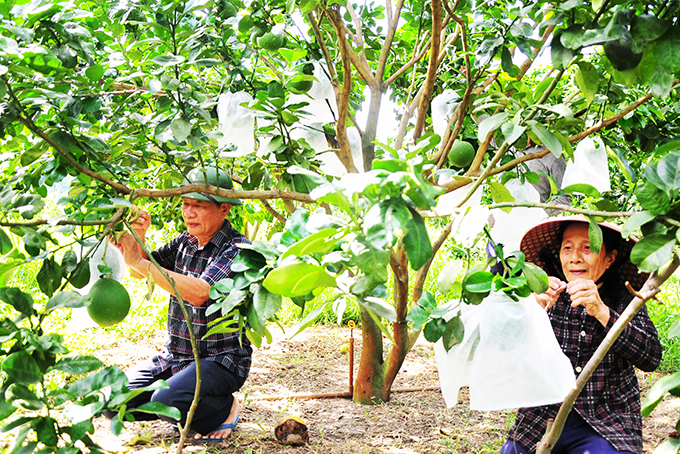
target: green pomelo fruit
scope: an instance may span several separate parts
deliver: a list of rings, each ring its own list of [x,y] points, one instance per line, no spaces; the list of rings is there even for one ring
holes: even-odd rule
[[[475,150],[473,145],[468,142],[460,140],[456,140],[451,149],[448,156],[449,162],[453,167],[466,168],[471,164],[475,156]]]
[[[308,92],[313,86],[313,81],[309,80],[292,80],[288,85],[290,89],[293,93],[300,94]]]
[[[257,39],[258,45],[263,48],[270,51],[275,51],[284,45],[284,40],[282,35],[277,35],[271,32],[267,32]]]
[[[261,37],[266,33],[266,29],[257,27],[256,28],[252,30],[250,37],[251,43],[255,45],[257,44],[257,40]]]
[[[223,18],[230,18],[236,16],[237,12],[236,8],[233,4],[229,2],[225,2],[223,10],[221,14]]]
[[[130,297],[125,287],[114,279],[106,278],[97,281],[90,290],[88,295],[91,302],[87,307],[88,312],[90,316],[98,325],[106,327],[114,325],[124,320],[128,313],[130,308]]]

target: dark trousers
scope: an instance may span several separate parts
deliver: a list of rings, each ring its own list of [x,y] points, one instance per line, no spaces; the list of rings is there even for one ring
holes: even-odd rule
[[[245,379],[235,374],[222,364],[204,359],[201,362],[201,379],[200,398],[190,427],[200,434],[205,435],[213,431],[223,423],[227,418],[234,402],[233,393],[239,390],[244,383]],[[158,380],[166,380],[170,388],[143,393],[130,400],[128,404],[128,409],[132,409],[148,402],[160,402],[169,406],[176,407],[182,415],[181,423],[185,425],[186,417],[194,397],[196,382],[196,370],[195,363],[173,375],[171,369],[166,370],[156,376],[150,372],[151,363],[147,362],[126,373],[128,380],[128,388],[133,389],[147,386]],[[161,419],[174,424],[178,421],[166,416],[130,411],[134,416],[136,420],[150,420]]]
[[[632,454],[625,451],[618,451],[604,438],[600,435],[576,412],[572,411],[569,415],[561,435],[551,453],[554,454]],[[501,454],[529,454],[526,450],[512,440],[507,440],[501,449]]]

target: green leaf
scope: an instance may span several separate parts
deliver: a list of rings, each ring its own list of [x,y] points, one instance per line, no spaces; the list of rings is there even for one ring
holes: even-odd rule
[[[429,237],[423,218],[413,209],[409,207],[412,217],[412,221],[407,223],[406,227],[407,231],[403,238],[403,242],[407,257],[412,269],[417,270],[423,266],[432,258],[433,252],[432,246]]]
[[[101,414],[105,406],[104,402],[100,401],[98,401],[84,405],[73,402],[63,410],[65,415],[73,424],[81,423]]]
[[[0,255],[4,255],[10,252],[13,248],[13,244],[10,238],[9,237],[1,227],[0,230]]]
[[[445,330],[442,336],[443,345],[446,351],[449,351],[452,347],[461,343],[464,337],[465,332],[463,323],[459,315],[457,315],[448,321],[445,326]]]
[[[338,233],[340,229],[332,228],[327,228],[308,236],[297,242],[281,255],[281,259],[291,255],[300,256],[318,253],[325,254],[336,248],[336,243],[340,238],[330,240],[330,238]]]
[[[659,146],[654,150],[654,154],[658,156],[663,156],[680,149],[680,139],[674,139]]]
[[[75,355],[77,356],[63,357],[53,366],[53,369],[60,370],[70,374],[77,375],[88,373],[103,367],[105,364],[95,357],[83,355]]]
[[[633,263],[637,265],[640,270],[647,272],[652,272],[658,270],[670,260],[672,255],[676,240],[675,234],[655,233],[644,237],[634,246],[631,252],[630,258]]]
[[[53,292],[60,287],[62,279],[62,272],[61,267],[54,259],[48,258],[43,261],[43,264],[36,277],[39,287],[43,293],[50,297],[55,293]]]
[[[165,67],[174,66],[178,65],[182,63],[186,60],[184,56],[168,54],[164,55],[160,55],[155,57],[151,60],[158,64]]]
[[[603,239],[603,235],[602,231],[600,227],[595,220],[589,217],[588,216],[589,226],[588,234],[589,238],[589,242],[591,250],[595,255],[599,254],[602,246]]]
[[[274,294],[270,292],[263,286],[258,285],[256,290],[253,294],[253,305],[258,314],[265,320],[267,320],[274,316],[279,310],[282,303],[282,299],[281,295]]]
[[[671,27],[661,38],[654,43],[654,53],[657,59],[658,65],[667,73],[672,74],[680,72],[680,30],[676,27]]]
[[[663,156],[658,162],[656,169],[656,174],[663,184],[667,192],[676,191],[680,190],[680,153],[674,152]]]
[[[561,36],[558,34],[554,34],[551,45],[551,57],[552,63],[556,70],[565,70],[569,65],[578,52],[574,50],[564,46],[561,41]]]
[[[69,392],[78,396],[83,396],[95,392],[99,392],[102,388],[122,383],[127,383],[127,379],[123,371],[115,366],[109,366],[77,381],[70,385],[68,389]]]
[[[515,202],[515,199],[507,188],[502,184],[498,182],[489,182],[488,184],[492,198],[495,203],[511,202]],[[512,209],[512,207],[500,208],[506,212],[510,212]]]
[[[601,196],[600,192],[594,187],[588,184],[582,183],[576,183],[578,184],[573,184],[566,187],[562,190],[567,194],[580,193],[593,198],[597,198]]]
[[[680,316],[673,321],[673,322],[669,328],[666,335],[669,339],[674,338],[680,336]]]
[[[539,123],[535,121],[526,122],[531,125],[532,130],[544,145],[557,157],[561,156],[562,150],[562,145],[558,138],[549,130],[545,127]]]
[[[55,309],[64,307],[75,308],[87,306],[89,303],[88,295],[82,295],[73,291],[61,291],[51,297],[46,306],[45,311],[49,312]]]
[[[510,114],[506,112],[501,112],[485,119],[480,123],[478,133],[478,141],[483,142],[489,133],[494,131],[500,127],[504,123],[505,123]]]
[[[680,390],[680,372],[667,376],[663,377],[654,383],[642,402],[642,415],[646,418],[651,412],[661,401],[666,393],[672,390]]]
[[[616,148],[613,149],[608,146],[606,147],[607,153],[609,158],[615,162],[628,182],[632,183],[635,178],[635,172],[624,155],[624,154],[620,149]]]
[[[526,130],[526,126],[520,125],[521,119],[521,115],[516,115],[512,122],[506,122],[501,125],[501,132],[502,132],[506,142],[511,145],[517,141]]]
[[[172,121],[170,126],[173,136],[176,140],[180,142],[185,140],[190,135],[192,127],[190,122],[186,119],[182,117],[178,117]]]
[[[49,417],[44,417],[40,416],[32,421],[32,427],[36,434],[38,442],[45,444],[46,446],[55,447],[58,442],[58,438],[55,426],[56,426],[56,421]]]
[[[464,283],[464,287],[466,291],[473,293],[489,293],[492,288],[492,283],[494,275],[490,272],[486,271],[479,271],[472,274],[467,277]]]
[[[596,68],[590,63],[583,61],[579,62],[579,68],[575,75],[575,82],[587,100],[589,104],[593,102],[595,94],[597,94],[599,87],[599,74]]]
[[[291,338],[298,334],[302,331],[308,327],[332,304],[332,301],[328,301],[326,304],[322,304],[314,309],[297,325],[293,335],[292,334]]]
[[[442,337],[446,330],[446,322],[441,318],[436,318],[431,320],[424,326],[423,333],[425,338],[428,342],[435,343]]]
[[[165,416],[172,418],[178,421],[181,419],[181,413],[177,408],[168,406],[160,402],[153,402],[148,402],[137,407],[136,406],[134,410],[138,412],[149,413]]]
[[[288,297],[301,296],[305,295],[315,289],[336,285],[335,279],[328,274],[322,267],[301,262],[297,262],[279,267],[271,271],[267,276],[263,282],[264,287],[272,293]]]
[[[649,222],[653,220],[656,217],[652,213],[644,211],[644,212],[635,213],[631,217],[627,219],[622,228],[621,234],[623,238],[628,238],[636,232],[640,227]]]
[[[525,262],[522,271],[532,292],[538,294],[543,293],[549,289],[549,280],[548,276],[544,270],[533,263]]]
[[[89,283],[91,275],[89,263],[89,257],[80,262],[79,266],[75,270],[69,277],[68,279],[71,284],[74,287],[79,289],[82,288]]]
[[[0,299],[11,306],[24,315],[29,316],[34,313],[33,306],[33,298],[28,294],[24,293],[18,288],[11,287],[9,288],[0,288]]]
[[[61,266],[63,273],[70,273],[76,268],[77,264],[77,257],[75,253],[71,248],[63,255]]]
[[[36,383],[42,380],[43,374],[34,358],[27,352],[23,350],[13,353],[6,357],[2,364],[2,370],[7,373],[10,380],[11,381],[22,384],[31,384]]]
[[[86,76],[93,82],[99,81],[105,73],[105,68],[99,64],[95,64],[88,67],[85,71]]]
[[[458,279],[464,268],[464,261],[457,259],[453,259],[440,270],[437,282],[439,292],[444,295],[448,294],[454,284]]]
[[[379,298],[371,297],[364,297],[366,298],[359,297],[357,300],[359,304],[372,312],[376,315],[385,319],[392,322],[397,322],[397,314],[395,308],[391,305],[383,300]]]
[[[674,438],[669,438],[662,443],[654,450],[652,454],[677,454],[680,449],[680,439]]]
[[[634,193],[638,201],[643,208],[654,215],[665,215],[671,208],[671,202],[667,196],[666,192],[647,181],[642,181],[635,189]]]

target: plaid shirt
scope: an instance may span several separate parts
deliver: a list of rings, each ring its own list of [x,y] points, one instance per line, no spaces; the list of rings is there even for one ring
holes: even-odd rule
[[[593,429],[611,443],[615,449],[635,453],[642,453],[642,426],[640,392],[633,366],[646,371],[652,371],[658,367],[663,353],[656,330],[644,306],[624,330],[595,371],[577,399],[574,408]],[[600,289],[600,295],[612,314],[605,328],[593,317],[588,315],[582,305],[572,309],[568,293],[563,291],[558,301],[548,312],[557,339],[563,351],[571,361],[577,376],[585,365],[632,298],[624,287],[615,285]],[[556,405],[519,409],[514,428],[510,430],[508,438],[512,439],[531,452],[535,452],[537,444],[545,433],[546,423],[549,418],[555,418],[560,406]]]
[[[186,231],[159,249],[151,253],[162,267],[185,275],[203,279],[211,285],[220,280],[232,276],[231,265],[239,251],[238,244],[250,243],[249,239],[231,227],[227,220],[206,245],[198,248],[198,240]],[[222,316],[220,310],[206,317],[206,308],[215,302],[211,298],[198,308],[185,301],[185,306],[191,317],[200,357],[208,360],[217,361],[239,376],[244,378],[248,376],[251,363],[252,348],[246,336],[241,336],[243,345],[239,345],[239,332],[215,334],[205,338],[209,324]],[[152,371],[155,375],[169,368],[175,373],[189,366],[194,360],[188,327],[177,298],[171,294],[169,305],[167,326],[168,338],[162,352],[151,359],[153,366]]]

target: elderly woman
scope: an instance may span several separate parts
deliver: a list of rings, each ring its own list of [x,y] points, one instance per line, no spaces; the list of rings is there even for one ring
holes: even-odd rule
[[[556,337],[563,351],[570,360],[577,376],[585,365],[632,298],[624,286],[625,280],[638,290],[646,279],[629,260],[629,254],[635,242],[622,239],[619,229],[614,225],[602,222],[603,245],[598,255],[593,252],[589,240],[587,219],[577,217],[562,217],[546,221],[530,229],[523,237],[520,248],[528,260],[542,267],[549,274],[549,289],[544,293],[536,296],[537,302],[547,310]],[[568,418],[562,434],[552,452],[575,454],[642,453],[642,425],[639,387],[633,366],[646,371],[654,371],[658,366],[663,353],[656,330],[643,307],[622,333],[595,371],[578,398]],[[535,452],[537,444],[545,433],[547,421],[556,417],[559,405],[521,408],[500,454]]]

